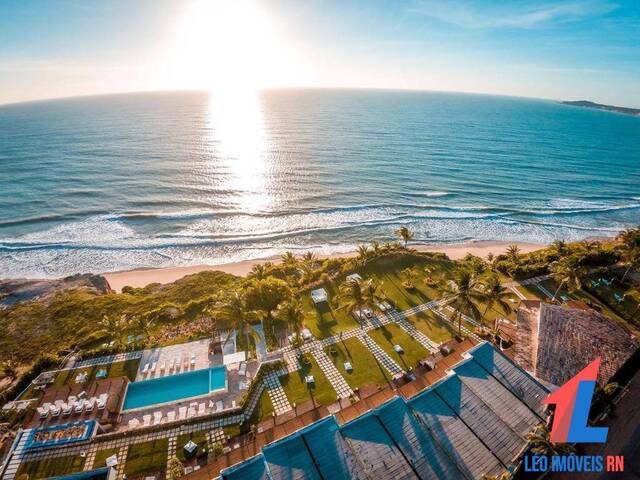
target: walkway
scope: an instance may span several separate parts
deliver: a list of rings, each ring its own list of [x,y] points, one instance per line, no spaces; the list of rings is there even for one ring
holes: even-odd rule
[[[18,442],[10,457],[7,461],[9,462],[2,476],[2,480],[12,480],[14,479],[25,454],[25,450],[24,449],[26,441],[31,431],[29,428],[25,430],[19,430],[18,433],[19,437]]]
[[[314,339],[310,352],[314,357],[320,368],[333,387],[337,394],[338,398],[347,398],[353,395],[353,391],[342,375],[335,366],[322,347],[321,343],[315,340]]]
[[[406,318],[402,313],[394,312],[389,314],[402,329],[425,348],[432,353],[438,352],[439,348],[439,344],[433,341],[420,331],[410,322]]]
[[[362,330],[357,337],[371,352],[381,365],[394,377],[403,374],[404,370],[372,339]]]
[[[281,371],[279,372],[268,372],[264,378],[264,383],[273,406],[276,415],[281,415],[293,409],[280,382],[279,377],[280,375],[289,373]]]
[[[118,362],[122,361],[138,359],[142,357],[143,351],[135,351],[100,357],[84,360],[77,362],[72,368],[74,369],[79,368],[90,367]]]

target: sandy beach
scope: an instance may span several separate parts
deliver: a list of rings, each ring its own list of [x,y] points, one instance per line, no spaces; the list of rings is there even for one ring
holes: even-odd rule
[[[279,257],[271,257],[272,258],[255,259],[216,265],[196,265],[192,266],[128,270],[119,272],[103,273],[113,290],[120,292],[124,286],[143,287],[151,283],[171,283],[185,276],[204,271],[221,271],[240,276],[245,276],[250,272],[254,265],[270,261],[279,262]],[[451,259],[460,259],[469,253],[484,258],[490,253],[497,255],[505,252],[508,246],[515,242],[493,242],[484,241],[455,245],[427,245],[409,246],[419,251],[429,251],[445,253]],[[515,243],[524,254],[544,247],[544,245],[529,243]],[[324,256],[320,255],[319,258],[336,257],[348,257],[356,255],[356,251],[347,253]]]

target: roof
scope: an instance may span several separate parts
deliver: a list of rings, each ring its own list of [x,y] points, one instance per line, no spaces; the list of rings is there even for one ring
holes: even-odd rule
[[[311,292],[311,296],[315,304],[325,302],[328,300],[327,293],[323,288],[318,288],[320,289],[312,290]]]
[[[223,480],[240,479],[244,480],[398,478],[408,479],[479,478],[486,474],[498,474],[515,461],[526,444],[526,434],[544,420],[540,401],[549,393],[544,387],[489,344],[485,343],[468,350],[468,356],[452,368],[449,374],[408,400],[396,395],[340,426],[335,416],[324,418],[267,446],[256,456],[220,473]]]
[[[539,302],[524,302],[518,311],[516,351],[515,361],[523,368],[542,380],[561,386],[596,358],[601,357],[601,366],[597,382],[603,384],[607,382],[640,345],[630,332],[623,325],[592,309],[572,308]]]

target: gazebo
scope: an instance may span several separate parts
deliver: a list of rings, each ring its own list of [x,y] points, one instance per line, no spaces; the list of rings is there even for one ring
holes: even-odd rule
[[[361,276],[357,273],[353,273],[353,274],[347,276],[346,279],[347,281],[352,282],[360,282],[363,280]]]
[[[315,305],[322,303],[329,301],[328,300],[327,292],[322,288],[321,288],[311,291],[311,296],[313,301]]]

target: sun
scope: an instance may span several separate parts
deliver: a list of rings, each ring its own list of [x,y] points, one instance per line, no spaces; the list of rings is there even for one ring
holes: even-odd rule
[[[180,21],[175,45],[172,52],[171,71],[175,86],[179,88],[189,88],[208,89],[215,93],[224,93],[252,90],[267,86],[271,83],[272,72],[286,68],[288,51],[286,44],[279,36],[269,15],[256,2],[249,0],[236,0],[232,1],[196,1],[188,7]]]

